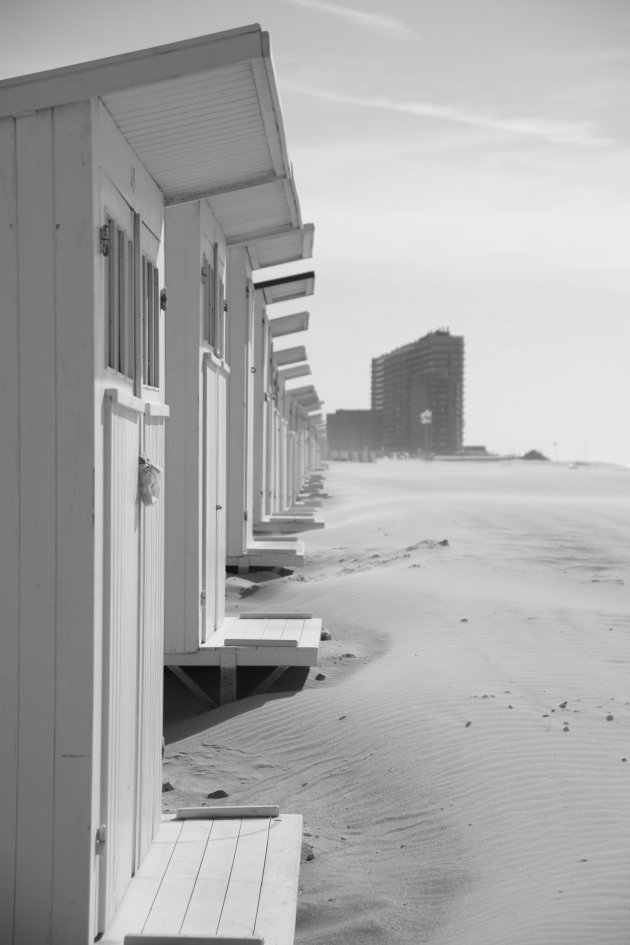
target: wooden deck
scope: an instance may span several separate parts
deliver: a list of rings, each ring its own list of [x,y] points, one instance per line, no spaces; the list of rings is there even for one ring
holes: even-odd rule
[[[243,809],[244,816],[220,816],[232,812],[217,807],[178,811],[178,815],[164,820],[147,856],[131,882],[113,921],[100,941],[101,945],[124,945],[125,937],[146,936],[149,943],[152,935],[209,938],[213,936],[259,936],[268,945],[292,945],[294,940],[303,818],[299,815],[255,816],[265,809]]]
[[[234,656],[234,666],[317,666],[322,626],[322,618],[315,618],[309,613],[292,614],[253,612],[225,618],[222,627],[210,635],[195,653],[165,654],[166,665],[188,666],[193,665],[203,666],[222,665],[227,650]]]
[[[237,566],[240,572],[246,573],[250,570],[260,567],[300,567],[304,566],[305,545],[303,541],[287,539],[281,541],[255,540],[248,546],[245,555],[227,555],[226,565],[230,566]]]
[[[280,535],[293,534],[308,530],[323,528],[325,524],[323,517],[313,510],[303,509],[305,510],[276,513],[265,518],[254,526],[254,534],[264,536],[268,539],[273,535]]]

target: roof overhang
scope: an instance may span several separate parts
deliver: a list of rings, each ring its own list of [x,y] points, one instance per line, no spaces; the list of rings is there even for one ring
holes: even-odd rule
[[[312,237],[302,233],[299,203],[287,151],[281,108],[273,68],[268,34],[255,25],[0,82],[0,116],[20,116],[37,110],[93,98],[101,99],[114,121],[164,195],[166,206],[206,198],[229,243],[241,243],[253,238],[294,236],[294,248],[275,249],[275,256],[294,253]]]
[[[293,366],[282,367],[278,368],[277,373],[278,376],[281,381],[286,381],[295,378],[312,374],[310,366],[307,362],[304,362]],[[289,390],[288,393],[292,393]]]
[[[268,321],[269,331],[272,338],[279,337],[308,329],[309,321],[309,312],[305,311],[271,319]]]
[[[307,396],[309,397],[313,395],[317,396],[316,391],[314,385],[303,386],[305,387],[296,388],[287,391],[287,394],[294,398],[299,400],[301,398]]]
[[[307,359],[306,350],[304,346],[297,346],[295,347],[272,352],[272,358],[274,366],[278,367],[304,361]]]
[[[283,301],[288,301],[312,295],[314,291],[315,272],[310,271],[271,279],[254,283],[254,288],[263,292],[263,296],[266,304],[270,304]]]
[[[288,232],[265,234],[248,238],[246,242],[248,248],[252,269],[256,270],[261,268],[274,266],[290,262],[311,258],[313,254],[314,238],[314,224],[305,224],[299,229],[294,229]]]

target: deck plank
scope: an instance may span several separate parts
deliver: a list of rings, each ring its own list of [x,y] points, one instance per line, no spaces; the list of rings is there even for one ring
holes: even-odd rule
[[[184,841],[180,840],[174,850],[142,932],[155,933],[176,934],[180,932],[189,904],[206,847],[206,840],[199,840]]]
[[[120,945],[127,934],[141,934],[150,911],[162,881],[162,876],[157,875],[146,877],[135,875],[112,921],[109,925],[104,935],[99,941],[99,945]]]
[[[302,829],[302,817],[295,816],[290,818],[279,818],[271,824],[266,861],[255,927],[255,931],[263,936],[268,945],[292,945],[294,939],[298,892]]]
[[[229,885],[217,933],[225,935],[230,934],[234,935],[253,934],[255,925],[266,856],[271,821],[267,819],[252,819],[242,821],[240,833]]]
[[[217,931],[230,879],[240,831],[241,820],[213,821],[213,828],[200,867],[198,876],[181,929],[182,933],[188,935],[215,934]]]

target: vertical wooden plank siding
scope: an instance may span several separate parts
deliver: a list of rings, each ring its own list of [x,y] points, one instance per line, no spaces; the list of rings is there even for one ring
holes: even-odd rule
[[[133,305],[134,345],[134,393],[135,397],[141,397],[144,365],[145,361],[143,350],[143,320],[139,315],[142,310],[143,293],[142,289],[143,277],[143,272],[141,248],[141,219],[139,213],[133,212],[133,265],[132,269],[133,287]]]
[[[281,396],[278,392],[274,417],[275,421],[274,425],[275,431],[275,464],[274,491],[273,512],[281,511],[281,505],[280,501],[281,497],[282,479],[281,475],[282,465],[282,419],[279,408],[279,404]]]
[[[250,381],[249,338],[249,301],[246,290],[251,273],[246,248],[236,247],[229,250],[228,269],[228,293],[229,305],[228,336],[229,340],[228,353],[230,372],[228,391],[228,472],[227,501],[227,557],[244,555],[246,549],[247,526],[252,524],[245,522],[247,486],[246,478],[247,468],[248,408],[248,393]]]
[[[166,479],[168,483],[168,501],[165,505],[166,567],[168,590],[165,600],[165,649],[167,653],[195,652],[199,645],[199,607],[200,603],[201,547],[199,536],[201,512],[200,478],[201,474],[200,383],[202,370],[200,352],[202,294],[199,202],[167,208],[165,216],[165,282],[168,287],[169,311],[165,320],[165,385],[171,410],[171,420],[166,426]]]
[[[216,497],[217,501],[215,538],[216,544],[215,562],[216,566],[215,582],[217,590],[216,597],[215,625],[218,629],[222,625],[225,614],[225,586],[226,574],[225,570],[226,554],[227,458],[227,374],[222,370],[217,376],[217,413],[216,417],[217,433],[215,444],[216,448],[216,458],[217,480]]]
[[[202,609],[203,624],[201,630],[201,639],[203,643],[216,628],[215,619],[218,593],[224,592],[224,588],[217,588],[217,564],[216,529],[217,507],[219,503],[217,488],[217,458],[216,454],[218,393],[218,371],[210,356],[206,355],[203,360],[202,399],[202,480],[203,512],[201,520],[202,536],[202,589],[205,599],[205,605]]]
[[[121,899],[132,873],[134,854],[134,829],[136,773],[138,638],[138,574],[139,540],[138,457],[140,453],[141,414],[105,397],[105,568],[104,591],[105,606],[104,647],[104,745],[103,822],[107,827],[103,874],[104,884],[100,897],[101,908],[100,929],[105,928]]]
[[[161,759],[162,713],[164,584],[164,520],[165,494],[163,489],[159,501],[152,506],[141,508],[142,534],[141,616],[138,653],[138,778],[136,824],[135,861],[136,867],[146,854],[159,824],[161,809]],[[146,414],[144,421],[144,456],[163,470],[165,463],[165,417]]]
[[[0,281],[2,285],[2,316],[0,320],[0,429],[2,433],[2,448],[0,452],[0,596],[3,619],[3,653],[0,662],[0,717],[4,720],[0,732],[0,751],[3,761],[0,767],[0,790],[5,814],[0,823],[0,942],[13,942],[13,915],[15,883],[18,734],[19,612],[19,559],[16,551],[19,547],[20,472],[19,464],[19,371],[18,270],[15,120],[3,118],[0,122]]]
[[[253,434],[252,445],[253,453],[252,476],[252,510],[253,524],[259,523],[263,515],[264,450],[263,445],[264,423],[264,381],[265,375],[263,358],[265,327],[264,316],[258,309],[256,294],[254,292],[254,320],[255,332],[253,342],[253,362],[254,372],[252,380],[253,408]]]
[[[56,574],[56,425],[54,233],[54,212],[52,166],[52,113],[47,109],[17,121],[19,290],[20,298],[20,375],[19,382],[20,414],[19,454],[20,468],[20,608],[18,800],[15,911],[15,940],[20,942],[48,940],[51,919],[54,810],[55,700],[54,677],[56,638],[55,602]]]
[[[95,697],[94,654],[97,637],[94,627],[95,540],[94,523],[94,360],[94,321],[93,317],[97,228],[88,226],[93,213],[92,123],[90,105],[86,101],[54,110],[56,375],[57,484],[56,585],[55,740],[53,902],[51,937],[54,942],[76,941],[90,933],[90,894],[94,855],[94,831],[92,805],[94,770],[98,770],[94,755]]]
[[[244,497],[245,521],[245,549],[250,546],[253,540],[253,516],[254,455],[255,443],[254,422],[255,414],[254,391],[255,363],[254,350],[256,330],[254,314],[254,307],[255,294],[250,272],[248,270],[246,289],[247,320],[246,327],[246,392],[245,397],[246,429],[244,462],[245,466]]]

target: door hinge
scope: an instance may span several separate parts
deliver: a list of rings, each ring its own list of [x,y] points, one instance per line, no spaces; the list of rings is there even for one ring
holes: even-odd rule
[[[104,224],[100,229],[100,253],[105,257],[109,256],[110,244],[110,228],[109,224]]]
[[[208,276],[209,269],[207,265],[203,265],[201,271],[201,279],[204,283],[205,282]]]
[[[200,596],[200,604],[201,606],[205,606],[206,602],[206,591],[201,591]]]
[[[248,521],[248,513],[246,509],[244,512],[244,521]]]
[[[98,827],[96,833],[95,851],[97,856],[103,855],[105,850],[107,830],[106,825],[103,824]]]

